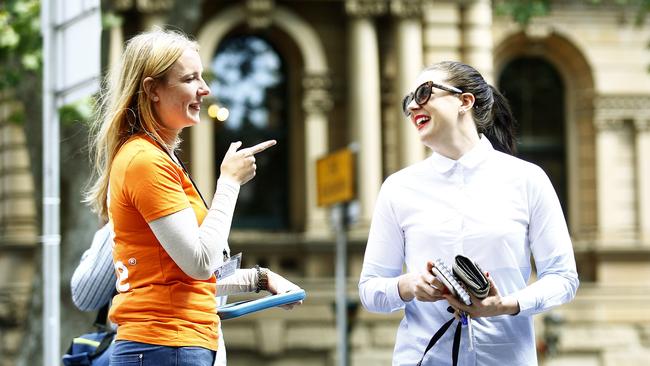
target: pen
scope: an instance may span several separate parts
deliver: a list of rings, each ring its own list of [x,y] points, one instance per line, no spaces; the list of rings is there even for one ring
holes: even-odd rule
[[[469,334],[468,333],[469,343],[469,349],[470,351],[474,349],[473,344],[473,331],[471,317],[470,315],[462,311],[461,316],[461,322],[463,326],[467,326]]]

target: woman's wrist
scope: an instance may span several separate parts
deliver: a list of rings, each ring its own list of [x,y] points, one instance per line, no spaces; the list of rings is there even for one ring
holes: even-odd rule
[[[417,275],[412,273],[407,273],[398,277],[398,293],[400,297],[404,302],[408,302],[412,301],[415,297],[414,290],[413,291],[415,279]]]
[[[269,270],[258,265],[256,265],[255,268],[257,276],[256,277],[256,281],[255,292],[258,293],[263,290],[265,291],[268,290],[269,286]]]
[[[519,303],[518,302],[516,298],[510,296],[506,296],[501,298],[501,312],[505,315],[517,315],[520,311]]]

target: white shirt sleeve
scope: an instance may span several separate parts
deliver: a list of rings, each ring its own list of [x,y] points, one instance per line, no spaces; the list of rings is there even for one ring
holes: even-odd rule
[[[528,235],[530,246],[535,262],[538,280],[512,295],[518,300],[520,308],[520,315],[530,315],[539,313],[572,300],[575,296],[579,283],[571,240],[558,198],[549,179],[541,169],[537,167],[538,175],[532,178],[528,189],[530,213],[530,218]]]
[[[217,281],[217,296],[224,296],[255,291],[256,290],[257,280],[257,270],[253,268],[251,269],[237,269],[233,275],[227,277]]]
[[[392,194],[389,194],[388,180],[382,187],[378,196],[372,220],[359,285],[359,293],[361,302],[368,311],[375,312],[393,312],[404,308],[405,304],[399,295],[398,286],[398,278],[402,273],[404,258],[404,236],[397,219],[389,198]]]
[[[228,246],[227,241],[229,234],[234,210],[240,187],[237,183],[220,178],[217,183],[215,195],[211,206],[205,218],[199,228],[195,214],[191,207],[152,221],[148,223],[154,234],[166,251],[183,272],[196,279],[208,279],[223,260],[224,251]]]
[[[76,307],[83,311],[94,311],[99,309],[110,301],[115,290],[116,277],[113,268],[112,247],[113,241],[111,237],[112,233],[110,226],[106,224],[95,233],[90,248],[83,253],[81,260],[74,272],[71,278],[71,288],[72,300]]]

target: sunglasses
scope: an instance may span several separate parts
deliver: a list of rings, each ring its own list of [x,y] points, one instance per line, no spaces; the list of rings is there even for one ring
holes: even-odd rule
[[[436,88],[456,94],[462,94],[463,91],[455,87],[437,84],[431,81],[427,81],[417,87],[413,93],[410,93],[405,96],[402,101],[402,106],[404,114],[408,117],[410,113],[408,109],[408,105],[414,100],[419,106],[422,106],[428,102],[431,96],[432,88]]]

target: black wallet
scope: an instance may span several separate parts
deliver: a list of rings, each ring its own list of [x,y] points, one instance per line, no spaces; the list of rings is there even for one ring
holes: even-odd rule
[[[480,299],[486,298],[490,289],[490,283],[478,264],[463,255],[457,255],[452,266],[452,271],[441,259],[436,259],[431,272],[448,288],[451,293],[467,305],[472,305],[471,300],[470,293]]]

